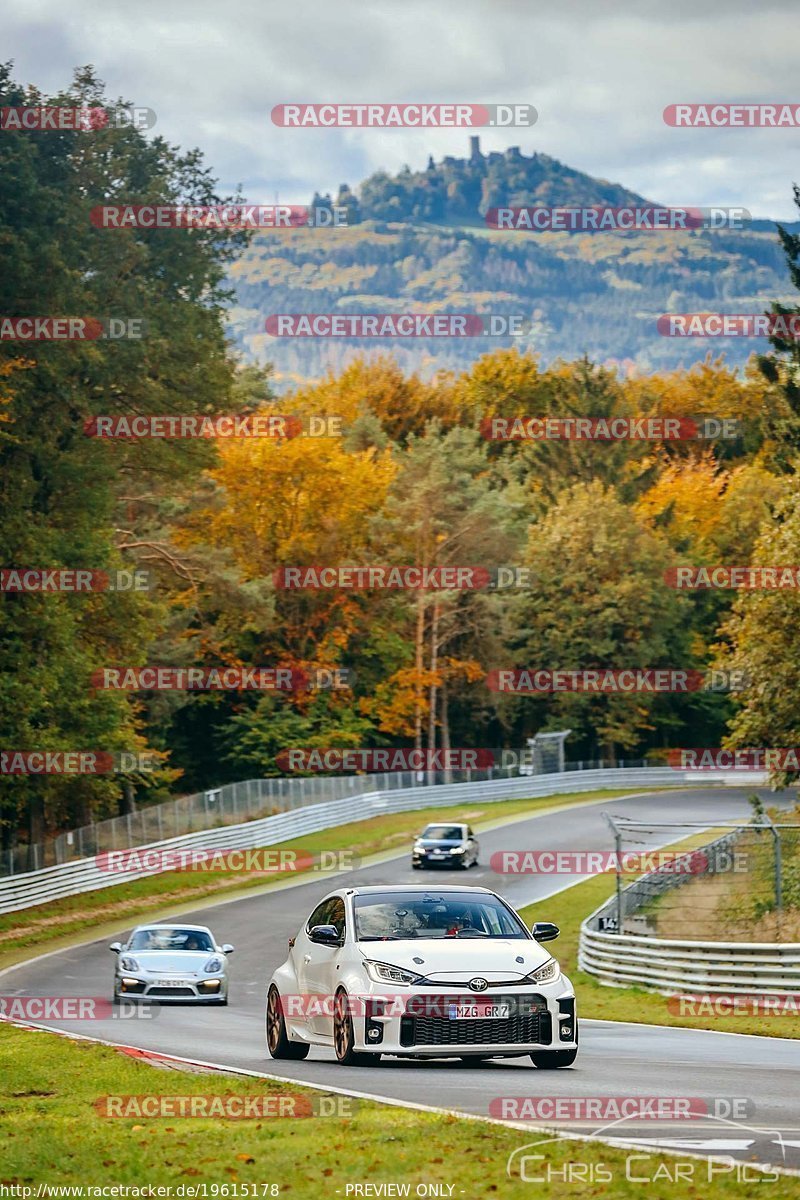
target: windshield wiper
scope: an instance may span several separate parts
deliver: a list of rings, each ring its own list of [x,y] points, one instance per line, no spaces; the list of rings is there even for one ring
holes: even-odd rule
[[[359,942],[393,940],[409,940],[395,935],[386,934],[388,935],[373,935],[361,936],[358,938]]]

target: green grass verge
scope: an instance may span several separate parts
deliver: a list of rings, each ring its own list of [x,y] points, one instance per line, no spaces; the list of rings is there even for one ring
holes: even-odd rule
[[[286,882],[286,873],[200,872],[192,870],[167,872],[0,916],[0,970],[43,951],[60,949],[79,942],[87,932],[96,937],[109,936],[132,925],[140,918],[167,912],[175,915],[198,906],[199,901],[234,898],[256,889],[274,887]],[[521,816],[532,815],[547,810],[632,794],[641,788],[577,793],[548,797],[492,803],[474,802],[459,808],[432,806],[424,810],[369,818],[282,843],[283,848],[305,851],[323,848],[334,851],[349,850],[362,858],[379,853],[410,849],[411,839],[426,822],[437,820],[467,820],[479,830]],[[358,796],[352,802],[356,811]],[[302,872],[291,872],[293,879]]]
[[[277,1196],[297,1200],[346,1195],[346,1184],[408,1184],[413,1198],[418,1184],[444,1184],[453,1199],[487,1197],[497,1200],[541,1194],[535,1185],[506,1177],[506,1161],[512,1152],[547,1135],[457,1118],[349,1100],[353,1114],[299,1119],[278,1118],[104,1117],[95,1106],[107,1096],[256,1096],[303,1095],[313,1100],[320,1095],[288,1084],[216,1074],[193,1075],[156,1069],[106,1047],[0,1024],[0,1183],[36,1189],[38,1185],[90,1187],[114,1186],[170,1188],[172,1198],[193,1195],[208,1198]],[[700,1194],[745,1200],[762,1194],[763,1182],[737,1182],[734,1173],[717,1177],[709,1187],[707,1162],[694,1161],[695,1183],[674,1180],[677,1160],[638,1151],[631,1173],[654,1181],[645,1185],[626,1179],[626,1151],[597,1144],[552,1140],[530,1152],[544,1155],[535,1173],[554,1172],[544,1194],[556,1200],[583,1195],[642,1198],[645,1186],[648,1200],[679,1200]],[[605,1182],[576,1184],[562,1177],[572,1163],[585,1172],[603,1170]],[[777,1178],[767,1189],[776,1200],[797,1195],[797,1179]]]
[[[554,921],[560,928],[559,940],[553,944],[553,951],[575,987],[580,1017],[587,1018],[664,1025],[686,1028],[701,1028],[734,1033],[789,1037],[800,1037],[796,1016],[787,1014],[781,1017],[757,1016],[680,1015],[670,1012],[667,997],[636,987],[617,988],[602,985],[595,977],[579,970],[577,964],[580,925],[585,918],[615,893],[614,876],[601,875],[576,885],[544,901],[538,902],[520,911],[529,926],[533,921]]]

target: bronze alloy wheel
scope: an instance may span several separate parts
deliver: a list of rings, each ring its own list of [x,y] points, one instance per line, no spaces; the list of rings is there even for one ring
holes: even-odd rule
[[[339,990],[336,994],[334,1002],[333,1027],[334,1048],[338,1062],[343,1065],[359,1065],[363,1066],[374,1065],[380,1060],[380,1053],[365,1053],[354,1049],[354,1031],[348,996],[345,991]]]
[[[280,995],[276,986],[272,985],[269,991],[267,1004],[266,1019],[266,1031],[267,1047],[272,1058],[279,1059],[301,1060],[307,1057],[310,1048],[308,1044],[290,1041],[287,1035]]]

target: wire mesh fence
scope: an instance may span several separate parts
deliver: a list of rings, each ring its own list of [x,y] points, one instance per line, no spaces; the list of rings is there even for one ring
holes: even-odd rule
[[[524,750],[504,749],[493,752],[496,765],[483,770],[399,771],[368,775],[328,775],[260,778],[237,782],[154,805],[65,832],[42,843],[20,845],[0,851],[0,878],[86,858],[107,851],[134,848],[195,832],[243,823],[310,805],[371,792],[413,787],[432,787],[448,783],[475,782],[554,773],[560,770],[581,771],[612,767],[647,767],[647,760],[624,760],[614,764],[587,760],[563,763],[563,736],[553,735],[544,753],[531,742]]]
[[[763,812],[727,829],[709,842],[707,833],[687,837],[687,825],[664,822],[647,823],[608,818],[613,828],[617,869],[617,895],[595,917],[593,926],[597,931],[703,941],[750,940],[758,942],[800,941],[800,806],[776,822]]]

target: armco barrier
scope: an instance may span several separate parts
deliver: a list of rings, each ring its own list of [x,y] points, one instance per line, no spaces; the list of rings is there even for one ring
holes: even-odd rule
[[[527,748],[500,748],[489,751],[494,760],[492,767],[386,771],[377,774],[288,776],[241,780],[99,820],[33,844],[19,843],[0,850],[0,878],[29,872],[107,852],[140,847],[224,825],[235,825],[301,807],[373,792],[449,783],[472,782],[545,774],[558,771],[601,769],[607,765],[602,761],[563,763],[563,742],[564,732],[542,735],[530,740]],[[651,766],[646,760],[620,761],[618,765],[626,768]],[[560,739],[560,748],[546,752],[546,739]],[[542,746],[537,750],[533,744],[542,739]]]
[[[487,803],[619,787],[674,786],[692,782],[709,783],[707,772],[678,772],[668,767],[656,768],[612,768],[500,780],[377,791],[305,807],[242,824],[220,827],[153,843],[138,849],[198,847],[210,849],[249,849],[268,846],[358,820],[390,813],[473,802]],[[14,876],[0,882],[0,913],[13,912],[55,899],[104,888],[160,872],[158,868],[124,873],[107,873],[98,868],[96,856]]]
[[[800,944],[722,943],[671,940],[639,935],[620,935],[589,930],[584,923],[581,930],[578,968],[595,976],[609,986],[635,986],[648,988],[668,995],[721,993],[728,994],[800,993]]]
[[[581,923],[578,966],[607,986],[638,986],[669,995],[737,994],[742,995],[800,993],[800,943],[732,943],[668,939],[647,935],[600,931],[601,918],[617,919],[617,899],[613,896]],[[654,871],[623,890],[623,914],[643,898],[651,898],[653,891],[646,883],[660,872]],[[733,842],[733,835],[728,835],[700,849],[707,850]],[[666,884],[673,887],[682,877],[665,875]]]

